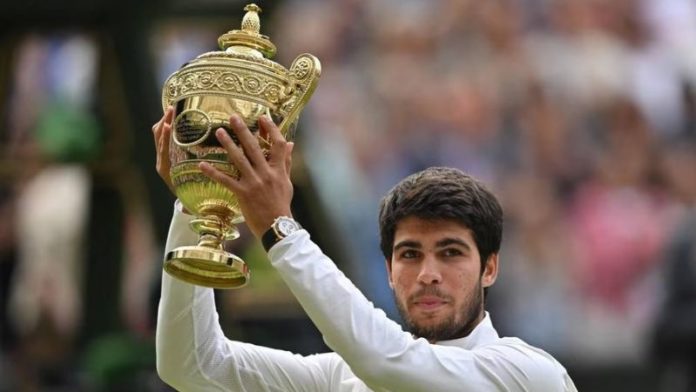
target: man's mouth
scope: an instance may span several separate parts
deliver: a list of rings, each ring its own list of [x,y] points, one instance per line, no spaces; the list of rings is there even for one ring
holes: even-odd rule
[[[434,310],[448,303],[446,300],[440,297],[434,296],[424,296],[418,297],[412,303],[418,308],[429,311]]]

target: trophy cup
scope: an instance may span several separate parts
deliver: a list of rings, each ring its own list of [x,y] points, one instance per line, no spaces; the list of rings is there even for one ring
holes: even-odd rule
[[[271,60],[277,49],[267,36],[260,34],[259,7],[252,3],[243,8],[246,12],[239,30],[232,30],[219,37],[218,43],[222,50],[202,54],[171,75],[164,84],[162,96],[163,109],[173,105],[175,109],[170,147],[171,177],[176,195],[185,208],[196,217],[191,223],[191,227],[199,236],[198,245],[175,248],[165,256],[164,270],[180,280],[198,285],[216,288],[237,288],[245,285],[249,278],[249,268],[239,257],[224,250],[222,245],[225,240],[239,238],[239,233],[235,225],[244,221],[235,195],[228,189],[204,175],[197,166],[203,160],[230,176],[239,177],[239,171],[229,161],[225,150],[216,139],[215,130],[222,127],[237,141],[229,126],[229,118],[234,113],[238,114],[256,137],[267,157],[270,144],[258,134],[258,117],[269,114],[287,140],[292,140],[299,114],[315,90],[321,71],[320,61],[311,54],[300,54],[288,69]]]

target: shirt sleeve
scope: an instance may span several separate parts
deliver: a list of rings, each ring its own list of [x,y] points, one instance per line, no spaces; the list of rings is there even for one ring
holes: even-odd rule
[[[452,346],[435,345],[422,338],[415,339],[373,305],[313,242],[304,229],[290,235],[271,248],[269,254],[272,263],[322,334],[327,345],[342,357],[356,375],[375,391],[531,391],[538,392],[575,390],[561,365],[529,346],[505,343],[505,338],[498,344],[493,344],[470,350]]]
[[[224,335],[219,324],[215,305],[213,289],[196,286],[183,282],[163,273],[161,298],[159,303],[156,338],[157,368],[160,377],[179,391],[233,391],[237,392],[292,391],[328,391],[328,379],[334,354],[320,354],[306,357],[288,352],[229,340]],[[192,217],[181,212],[181,207],[177,202],[166,245],[165,253],[179,246],[196,244],[197,236],[187,227]]]

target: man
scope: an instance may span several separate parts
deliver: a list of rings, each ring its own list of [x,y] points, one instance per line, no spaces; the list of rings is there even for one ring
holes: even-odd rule
[[[292,143],[286,142],[273,122],[265,117],[259,121],[260,131],[273,142],[267,159],[241,118],[233,116],[229,122],[241,146],[237,146],[222,128],[215,135],[227,151],[230,161],[240,170],[240,179],[230,178],[204,162],[199,165],[204,173],[236,193],[249,230],[264,243],[270,260],[334,352],[304,357],[287,352],[226,339],[219,326],[212,289],[192,286],[164,274],[157,329],[157,370],[165,382],[180,390],[273,391],[429,391],[576,391],[565,369],[548,354],[515,338],[499,338],[484,307],[484,291],[495,282],[498,270],[498,253],[502,232],[502,211],[494,196],[477,181],[455,169],[433,168],[406,178],[383,199],[380,215],[381,242],[396,302],[412,333],[407,332],[372,305],[311,240],[309,233],[293,222],[290,207],[293,189],[289,176]],[[168,150],[172,115],[171,108],[153,129],[158,152],[158,171],[170,188]],[[196,242],[195,236],[186,226],[191,217],[182,212],[177,202],[166,249]],[[289,229],[283,232],[280,221]]]

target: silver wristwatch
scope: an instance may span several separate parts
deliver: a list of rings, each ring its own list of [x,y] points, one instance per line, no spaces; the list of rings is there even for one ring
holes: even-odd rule
[[[271,226],[263,235],[261,239],[264,249],[267,251],[278,242],[292,233],[302,229],[302,227],[298,222],[291,218],[286,216],[281,216],[276,218]]]

